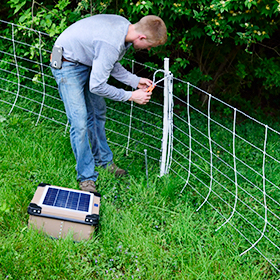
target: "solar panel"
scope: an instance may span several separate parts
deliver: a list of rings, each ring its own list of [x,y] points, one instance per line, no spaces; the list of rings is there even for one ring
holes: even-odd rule
[[[49,187],[46,194],[42,204],[50,206],[58,207],[63,208],[80,211],[87,212],[89,211],[90,199],[91,195],[79,192],[75,192],[66,190]]]
[[[91,234],[95,229],[99,222],[100,194],[96,192],[92,193],[79,190],[62,187],[42,183],[39,184],[32,200],[27,209],[30,216],[29,219],[29,225],[42,231],[55,238],[64,238],[71,230],[74,240],[80,241],[91,238]]]

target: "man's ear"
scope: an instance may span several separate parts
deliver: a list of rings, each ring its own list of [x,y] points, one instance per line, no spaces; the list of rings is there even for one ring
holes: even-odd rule
[[[140,34],[138,37],[139,40],[142,40],[147,38],[144,34]]]

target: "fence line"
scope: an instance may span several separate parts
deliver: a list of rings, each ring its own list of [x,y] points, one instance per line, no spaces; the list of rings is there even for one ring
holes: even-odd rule
[[[257,247],[264,237],[276,250],[280,249],[277,243],[267,236],[267,227],[269,226],[279,238],[279,216],[275,212],[280,203],[271,194],[267,195],[267,183],[276,190],[279,190],[278,185],[267,178],[265,173],[268,157],[274,164],[278,164],[279,160],[269,154],[267,150],[268,136],[268,131],[275,132],[277,137],[279,133],[260,122],[255,122],[265,128],[264,135],[263,148],[258,147],[243,137],[237,134],[236,130],[237,122],[237,109],[228,105],[233,111],[233,126],[231,130],[221,123],[211,118],[210,108],[213,97],[208,93],[208,109],[206,114],[190,104],[190,100],[189,87],[193,87],[190,83],[186,83],[188,87],[187,101],[179,100],[187,105],[187,120],[180,116],[175,115],[174,127],[181,135],[185,135],[189,142],[188,146],[184,141],[178,137],[174,137],[174,141],[179,145],[188,148],[190,155],[184,155],[176,148],[173,149],[178,155],[174,163],[187,173],[187,177],[183,176],[173,168],[171,171],[182,178],[185,183],[180,193],[184,193],[186,187],[191,185],[191,179],[194,179],[207,189],[207,194],[203,196],[201,191],[197,187],[191,186],[204,199],[197,210],[198,212],[205,203],[212,205],[209,201],[211,193],[217,197],[232,210],[229,216],[221,215],[225,221],[215,230],[217,231],[228,223],[232,225],[230,220],[234,219],[235,213],[239,216],[260,235],[254,242],[249,242],[251,246],[242,252],[240,256],[244,255],[249,251],[254,248],[280,273],[279,267],[272,262],[270,258],[266,257]],[[237,140],[241,141],[249,145],[253,149],[262,153],[262,172],[260,172],[246,163],[243,159],[237,156]],[[221,130],[229,132],[232,136],[231,144],[232,152],[214,140],[212,128],[214,123]],[[191,109],[193,113],[197,113],[204,118],[207,123],[207,132],[203,132],[191,124],[192,123],[191,114]],[[261,230],[256,225],[254,219],[249,219],[237,209],[240,202],[252,213],[263,221],[263,226]],[[262,191],[244,172],[240,172],[240,164],[244,165],[245,167],[257,176],[262,177]],[[254,208],[244,201],[244,197],[240,198],[239,191],[253,199],[264,209],[264,216],[258,213]],[[233,179],[213,165],[213,156],[222,164],[233,171]],[[213,143],[217,149],[223,149],[223,151],[232,157],[233,166],[213,152]],[[234,202],[230,204],[216,191],[213,184],[218,185],[222,189],[227,192],[234,198]],[[214,178],[218,173],[229,181],[234,184],[235,190],[231,192],[228,187]],[[260,195],[252,194],[238,180],[244,179],[248,182],[253,185],[254,189],[260,191]],[[209,160],[194,150],[193,144],[197,144],[201,148],[209,155]],[[202,173],[210,179],[206,183],[194,174],[193,168],[197,169]],[[208,140],[208,145],[203,141],[194,139],[193,133],[199,134]],[[176,121],[188,125],[189,129],[188,133],[182,130],[178,124],[175,125]],[[194,158],[199,161],[204,161],[207,165],[207,171],[195,163]],[[188,167],[184,164],[180,163],[177,158],[182,158],[188,161]],[[278,220],[269,219],[268,214],[270,214]],[[267,202],[268,198],[273,207],[269,208]],[[263,203],[259,200],[262,195]],[[245,113],[241,112],[244,116],[248,116]],[[242,236],[249,240],[243,233]],[[255,121],[251,116],[249,119]],[[278,258],[274,257],[276,262]],[[213,176],[214,170],[216,174]],[[198,88],[193,86],[197,90]]]
[[[132,102],[120,103],[108,101],[107,119],[111,120],[106,127],[109,143],[124,150],[126,154],[135,153],[151,160],[158,165],[160,177],[167,173],[178,178],[178,192],[186,196],[192,192],[190,200],[194,200],[197,206],[195,211],[207,211],[209,207],[219,215],[218,225],[215,231],[221,230],[230,226],[239,234],[241,243],[240,256],[255,252],[261,255],[276,271],[280,272],[279,246],[280,234],[280,191],[279,182],[280,157],[278,151],[280,132],[259,121],[190,83],[177,78],[169,71],[168,58],[164,63],[164,69],[159,69],[125,58],[124,62],[135,72],[135,68],[147,69],[153,73],[153,84],[157,83],[156,91],[163,91],[164,100],[163,104],[151,100],[144,108]],[[17,110],[29,112],[36,117],[36,126],[43,120],[48,120],[64,126],[68,130],[68,123],[62,102],[58,94],[56,84],[48,65],[50,51],[44,46],[53,40],[45,33],[0,20],[12,30],[9,35],[0,34],[0,101],[9,116]],[[206,110],[199,107],[196,101],[196,92],[208,96],[208,102]],[[217,104],[228,110],[228,118],[217,118],[213,109]],[[185,89],[186,95],[178,97],[175,92],[179,85]],[[237,123],[240,117],[247,122],[248,128]],[[256,138],[251,137],[248,127],[253,127]],[[180,108],[174,112],[174,104],[181,104]],[[28,34],[21,34],[22,30],[28,31]],[[163,78],[157,78],[162,72]]]

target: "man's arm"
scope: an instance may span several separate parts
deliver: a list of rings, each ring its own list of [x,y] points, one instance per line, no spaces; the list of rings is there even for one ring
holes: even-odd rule
[[[118,62],[116,62],[113,69],[111,73],[111,77],[112,76],[119,81],[135,89],[137,88],[140,81],[140,77],[136,76],[138,75],[133,74],[127,70]]]
[[[145,90],[146,86],[152,82],[149,80],[144,78],[140,78],[126,70],[119,64],[116,69],[114,69],[115,65],[118,58],[118,54],[117,50],[108,44],[104,42],[98,42],[96,46],[96,53],[95,58],[93,61],[92,68],[90,76],[90,91],[101,96],[117,101],[126,101],[128,100],[133,101],[139,104],[146,104],[151,97],[151,93],[147,93]],[[115,87],[108,84],[107,82],[110,75],[113,70],[114,70],[114,76],[119,75],[122,73],[126,73],[127,77],[126,78],[132,82],[131,86],[142,88],[135,91],[126,91],[123,89],[119,89]]]
[[[96,43],[95,48],[95,57],[92,64],[92,69],[90,75],[90,81],[89,83],[90,91],[101,96],[117,101],[127,101],[131,97],[132,93],[131,91],[125,91],[124,89],[120,89],[110,85],[107,82],[114,68],[116,62],[118,58],[118,51],[113,47],[105,42],[100,41]]]

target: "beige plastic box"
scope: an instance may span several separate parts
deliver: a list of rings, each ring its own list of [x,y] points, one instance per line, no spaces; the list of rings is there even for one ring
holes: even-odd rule
[[[96,226],[98,225],[100,204],[100,194],[96,193],[86,192],[78,190],[60,187],[42,183],[39,184],[32,200],[28,207],[29,219],[28,227],[34,227],[44,232],[54,238],[64,238],[70,231],[73,235],[74,240],[79,241],[89,239]]]

